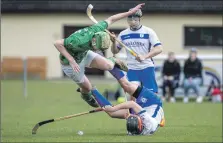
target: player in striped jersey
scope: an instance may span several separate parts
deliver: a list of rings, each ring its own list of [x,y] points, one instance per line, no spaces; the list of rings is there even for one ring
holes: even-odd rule
[[[120,74],[118,81],[124,90],[128,93],[133,97],[136,98],[136,102],[132,101],[128,101],[114,106],[102,95],[99,92],[95,87],[91,91],[99,105],[103,108],[109,116],[113,118],[126,119],[127,121],[127,130],[129,135],[150,135],[154,133],[155,133],[159,126],[163,127],[165,124],[164,112],[162,106],[162,102],[158,96],[153,92],[149,90],[145,87],[144,86],[140,86],[131,82],[129,82],[124,74],[121,70],[118,70],[119,76]],[[128,109],[133,109],[136,114],[134,115],[128,113]]]
[[[129,71],[127,73],[128,80],[132,82],[136,82],[139,84],[141,84],[153,92],[157,93],[158,89],[157,84],[155,78],[155,73],[154,62],[152,58],[153,57],[161,53],[162,51],[162,46],[160,41],[154,30],[148,27],[144,26],[140,24],[140,19],[142,15],[142,11],[138,10],[135,14],[128,16],[127,20],[130,27],[124,30],[118,35],[118,39],[124,43],[127,46],[138,54],[137,58],[130,54],[130,52],[126,51],[127,55],[127,63]],[[116,54],[121,50],[121,46],[112,38],[113,43],[112,50],[112,54]],[[113,36],[114,38],[115,37],[114,33],[113,32]]]

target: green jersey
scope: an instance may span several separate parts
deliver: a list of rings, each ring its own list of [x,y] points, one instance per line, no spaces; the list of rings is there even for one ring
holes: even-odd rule
[[[64,39],[64,46],[70,55],[74,58],[77,63],[80,63],[85,56],[87,52],[87,51],[92,49],[91,41],[95,33],[102,31],[104,31],[108,26],[107,22],[106,21],[102,21],[98,23],[93,25],[79,30],[70,35],[69,37]],[[61,53],[60,56],[60,60],[61,60],[63,64],[69,64],[69,62]]]

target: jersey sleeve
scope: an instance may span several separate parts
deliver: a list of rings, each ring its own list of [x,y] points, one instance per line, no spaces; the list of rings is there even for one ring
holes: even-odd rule
[[[153,47],[157,47],[155,46],[161,45],[161,43],[157,35],[154,30],[150,29],[149,33],[150,37],[149,39],[152,46]]]
[[[72,34],[67,38],[64,39],[64,46],[69,49],[75,49],[79,46],[83,45],[87,43],[91,40],[95,33],[102,31],[104,31],[108,26],[107,22],[105,21],[102,21],[98,22],[98,23],[88,27],[84,28],[81,29],[77,31]]]
[[[76,33],[74,33],[68,37],[64,39],[64,46],[69,49],[75,47],[79,45],[79,42],[76,36]]]
[[[91,26],[90,25],[90,30],[91,28],[92,32],[96,33],[97,32],[104,31],[106,28],[107,30],[108,24],[106,21],[102,21],[98,22],[98,23]]]

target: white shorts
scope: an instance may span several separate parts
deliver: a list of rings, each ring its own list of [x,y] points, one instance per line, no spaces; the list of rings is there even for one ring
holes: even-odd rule
[[[80,68],[80,72],[78,73],[74,71],[70,65],[62,65],[62,69],[65,74],[70,78],[77,83],[83,83],[84,81],[85,71],[85,67],[89,67],[94,58],[100,54],[98,54],[96,53],[90,50],[89,50],[86,55],[80,63],[78,64]]]
[[[143,108],[143,109],[139,114],[140,118],[141,117],[144,128],[142,134],[143,135],[150,135],[154,133],[157,129],[158,128],[160,123],[161,123],[161,121],[164,117],[164,112],[161,106],[155,105],[151,105],[151,106]]]

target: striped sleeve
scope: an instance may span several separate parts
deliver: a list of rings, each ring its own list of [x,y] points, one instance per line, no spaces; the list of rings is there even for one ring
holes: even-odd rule
[[[152,46],[153,47],[157,47],[155,46],[161,45],[161,43],[157,35],[154,30],[150,29],[149,28],[149,32],[150,38],[149,39]]]

